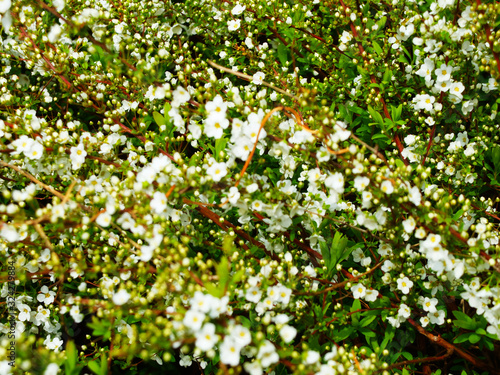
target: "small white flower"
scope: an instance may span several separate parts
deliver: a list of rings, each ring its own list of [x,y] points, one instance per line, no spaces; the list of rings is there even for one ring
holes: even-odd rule
[[[213,181],[215,182],[219,182],[223,177],[227,175],[227,167],[225,163],[221,162],[222,163],[214,162],[207,170],[207,175],[211,176]]]
[[[416,226],[416,222],[414,218],[411,215],[410,217],[402,222],[403,226],[404,229],[406,233],[412,233],[414,230]]]
[[[238,4],[231,10],[231,14],[234,15],[239,15],[245,11],[246,7],[239,4]]]
[[[112,298],[113,302],[117,305],[122,305],[128,302],[130,298],[130,294],[125,290],[124,289],[120,289],[117,293],[114,293]]]
[[[205,314],[199,311],[194,310],[190,309],[191,310],[188,310],[184,318],[183,323],[184,325],[190,329],[195,332],[199,331],[203,323],[205,318]]]
[[[366,288],[363,284],[359,283],[351,287],[351,290],[353,294],[353,298],[358,299],[362,298],[365,296],[366,292]]]
[[[107,227],[111,224],[111,220],[112,218],[110,214],[106,212],[103,212],[96,218],[95,222],[99,225],[103,227]]]
[[[265,76],[266,75],[262,72],[258,72],[253,75],[253,79],[252,83],[253,83],[257,85],[261,85],[264,80]]]
[[[400,278],[397,280],[398,288],[403,294],[409,294],[411,287],[412,289],[413,283],[409,278],[405,276],[406,277]]]
[[[59,366],[55,363],[50,363],[45,370],[43,374],[44,375],[57,375],[59,371]]]
[[[362,192],[369,184],[370,183],[370,179],[368,177],[362,176],[357,176],[354,180],[354,186],[358,192]]]
[[[232,20],[228,21],[228,30],[231,31],[235,31],[239,29],[241,24],[241,22],[238,18],[237,20]]]
[[[309,350],[307,353],[305,360],[305,363],[308,364],[314,364],[318,362],[320,358],[320,354],[317,351]]]
[[[196,341],[195,343],[196,347],[202,351],[207,351],[213,348],[214,345],[219,341],[219,337],[215,333],[215,325],[212,323],[206,323],[200,331],[196,335]]]
[[[394,188],[390,180],[384,180],[381,185],[381,189],[385,194],[390,195],[394,190]]]
[[[234,340],[231,336],[226,336],[223,341],[219,346],[220,356],[220,361],[225,364],[232,366],[238,366],[240,359],[240,347]]]
[[[430,313],[432,313],[436,312],[436,306],[438,302],[439,301],[435,298],[424,297],[423,306],[424,311],[426,311]]]
[[[294,327],[288,325],[284,325],[280,330],[279,333],[281,337],[285,343],[289,343],[290,342],[296,337],[297,331]]]
[[[230,334],[236,344],[241,348],[251,343],[251,334],[249,330],[245,327],[241,325],[237,325],[232,329],[231,334]]]

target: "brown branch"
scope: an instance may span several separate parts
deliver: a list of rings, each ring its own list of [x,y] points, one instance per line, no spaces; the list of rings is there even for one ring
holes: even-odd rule
[[[314,296],[330,292],[337,289],[342,288],[349,282],[357,281],[359,279],[372,273],[377,269],[384,263],[380,262],[377,264],[372,268],[368,271],[352,278],[336,284],[323,290],[316,292],[306,292],[296,293],[296,295],[303,295]]]
[[[500,374],[498,370],[490,367],[483,361],[475,357],[452,344],[445,340],[440,336],[436,336],[426,331],[423,327],[418,324],[412,319],[407,319],[408,322],[417,329],[419,333],[426,337],[432,342],[446,349],[447,350],[451,350],[457,353],[461,357],[473,365],[477,367],[488,371],[492,374]]]
[[[426,363],[433,362],[442,361],[451,355],[454,351],[452,348],[448,348],[446,353],[444,355],[424,358],[404,361],[396,363],[387,367],[383,369],[378,370],[374,373],[379,373],[385,371],[386,371],[403,366],[416,363]]]

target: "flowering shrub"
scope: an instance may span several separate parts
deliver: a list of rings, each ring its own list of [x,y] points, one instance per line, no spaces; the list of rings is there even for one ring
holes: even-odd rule
[[[500,132],[497,116],[500,67],[500,4],[449,0],[411,2],[297,1],[137,1],[0,0],[1,28],[0,123],[0,258],[2,262],[0,374],[47,374],[184,373],[186,367],[197,373],[252,374],[498,373],[500,342],[499,232]]]

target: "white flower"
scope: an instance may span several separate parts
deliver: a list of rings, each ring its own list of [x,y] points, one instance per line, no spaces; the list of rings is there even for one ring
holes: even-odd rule
[[[362,298],[365,296],[366,292],[366,288],[363,284],[359,283],[351,287],[351,291],[353,292],[353,298],[358,299]]]
[[[273,364],[278,362],[279,360],[279,356],[274,346],[270,341],[266,340],[264,342],[260,347],[258,352],[257,357],[261,362],[261,364],[263,368],[267,368]]]
[[[409,190],[408,195],[409,201],[413,203],[414,205],[418,206],[420,205],[422,196],[418,187],[415,186],[410,189]]]
[[[254,74],[253,77],[252,83],[256,84],[257,85],[261,85],[264,80],[265,76],[266,75],[262,72],[258,72]]]
[[[238,19],[234,20],[232,20],[228,21],[228,30],[231,31],[235,31],[239,29],[241,24],[241,21]]]
[[[54,339],[52,341],[50,335],[45,339],[44,343],[48,349],[56,351],[59,351],[60,347],[62,346],[63,342],[59,337],[54,337]]]
[[[397,280],[398,288],[403,294],[409,294],[411,287],[412,289],[413,283],[409,278],[405,276],[406,277],[400,278]]]
[[[209,115],[204,122],[204,132],[208,137],[212,137],[216,139],[220,139],[223,134],[223,130],[229,126],[229,122],[226,118],[216,115]]]
[[[462,92],[463,92],[465,88],[463,84],[460,82],[452,82],[449,88],[449,93],[456,96],[460,98],[462,98]]]
[[[192,362],[192,360],[190,356],[184,355],[181,352],[180,357],[179,365],[183,367],[187,367],[191,366]]]
[[[320,358],[320,354],[317,351],[309,350],[306,355],[305,362],[307,364],[314,364],[318,362]]]
[[[250,302],[257,303],[260,301],[262,295],[262,291],[256,286],[255,286],[248,288],[245,294],[245,299]]]
[[[3,14],[4,14],[10,9],[11,5],[11,0],[0,0],[0,13]]]
[[[24,153],[29,159],[36,160],[40,159],[43,156],[44,148],[39,142],[35,141],[33,141],[29,149],[30,150],[24,151]]]
[[[219,346],[220,356],[220,361],[223,363],[234,367],[238,365],[240,361],[240,347],[234,340],[231,336],[226,336],[223,341]]]
[[[435,70],[436,76],[438,78],[436,78],[438,82],[449,81],[450,81],[451,77],[451,73],[453,70],[454,69],[450,66],[445,65],[447,64],[442,64],[439,68]]]
[[[30,319],[30,315],[31,309],[28,305],[24,304],[19,304],[17,307],[20,312],[18,316],[18,319],[23,322],[24,321],[29,321]]]
[[[238,188],[233,186],[229,189],[228,200],[231,204],[235,205],[238,201],[241,195],[238,190]]]
[[[428,314],[429,319],[430,323],[440,325],[444,324],[445,320],[445,311],[441,310],[436,310],[435,312],[431,313]]]
[[[112,218],[110,214],[106,212],[103,212],[96,218],[95,223],[103,227],[107,227],[111,224],[111,220]]]
[[[381,185],[381,190],[386,194],[391,195],[394,190],[394,188],[390,180],[384,180]]]
[[[406,233],[412,233],[414,230],[416,226],[416,222],[414,218],[411,215],[410,217],[402,222],[403,226],[404,229]]]
[[[344,193],[344,176],[339,172],[335,172],[327,177],[324,182],[325,186],[331,189],[340,194]]]
[[[59,39],[62,32],[62,29],[60,25],[58,24],[54,24],[51,28],[48,35],[48,40],[49,38],[50,43],[54,43]]]
[[[47,367],[43,374],[44,375],[57,375],[59,371],[59,366],[55,363],[50,363]]]
[[[172,107],[178,107],[183,104],[184,104],[189,101],[191,97],[188,91],[179,85],[174,91],[172,94],[173,95],[173,99],[171,103]]]
[[[79,169],[84,162],[87,154],[82,143],[79,144],[79,145],[70,149],[71,153],[70,152],[70,157],[72,164],[72,169]]]
[[[43,285],[41,289],[41,293],[37,295],[37,300],[42,303],[45,303],[45,305],[48,305],[54,302],[54,301],[56,294],[54,291],[50,291],[47,286]]]
[[[359,191],[357,192],[361,192],[369,185],[370,181],[368,177],[362,176],[357,176],[354,180],[354,187]]]
[[[401,317],[406,319],[410,317],[411,311],[409,307],[405,304],[403,304],[405,303],[401,304],[399,309],[398,312],[398,317]]]
[[[280,330],[279,333],[282,339],[285,343],[289,343],[290,342],[296,337],[297,331],[294,327],[290,326],[285,324]]]
[[[232,329],[231,334],[230,334],[236,344],[241,348],[251,343],[251,334],[249,330],[245,327],[241,325],[237,325]]]
[[[239,15],[245,11],[246,7],[239,4],[238,4],[231,10],[231,14],[234,15]]]
[[[435,298],[433,298],[425,297],[423,303],[422,303],[424,311],[426,311],[430,313],[432,313],[436,312],[436,306],[438,302],[439,301]]]
[[[150,202],[150,208],[155,212],[159,214],[163,213],[166,210],[167,206],[167,199],[165,194],[161,192],[155,192],[153,196],[153,198]]]
[[[200,331],[196,335],[196,341],[195,343],[196,347],[202,351],[207,351],[213,348],[214,345],[219,341],[219,337],[215,333],[215,325],[212,323],[206,323]]]
[[[54,7],[55,7],[58,12],[60,12],[64,9],[65,5],[65,0],[53,0],[52,3]]]
[[[114,293],[112,299],[114,304],[115,303],[117,305],[122,305],[128,302],[130,298],[131,295],[124,289],[120,289],[118,292]]]
[[[215,182],[219,182],[223,177],[227,175],[227,168],[226,164],[222,162],[218,163],[219,162],[214,162],[207,170],[207,175],[211,176],[213,181]]]
[[[16,242],[20,240],[20,236],[14,226],[6,224],[3,224],[0,231],[0,237],[9,242]]]
[[[198,311],[191,309],[189,310],[188,310],[184,318],[183,323],[184,325],[190,329],[195,332],[199,331],[203,323],[205,318],[205,314],[199,311]]]
[[[367,289],[364,298],[364,300],[368,302],[374,302],[378,297],[379,293],[380,292],[374,289],[369,289],[368,291]]]
[[[435,97],[427,94],[418,94],[413,98],[412,102],[414,103],[414,109],[419,110],[423,109],[429,112],[429,111],[433,111],[433,104],[435,101]]]

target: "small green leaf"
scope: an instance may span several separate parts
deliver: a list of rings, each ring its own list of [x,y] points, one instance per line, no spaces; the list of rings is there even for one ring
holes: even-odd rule
[[[283,44],[279,44],[278,47],[277,51],[278,53],[278,57],[282,65],[285,66],[288,60],[288,48]]]
[[[65,351],[66,353],[65,371],[66,375],[71,375],[73,374],[76,367],[76,366],[78,355],[74,342],[70,340],[70,341],[67,342]]]
[[[469,338],[469,342],[473,344],[475,344],[481,340],[481,336],[480,336],[476,334],[471,334]]]
[[[157,125],[161,126],[166,124],[164,117],[159,113],[155,111],[154,113],[153,111],[153,117]]]
[[[379,56],[383,55],[383,51],[379,44],[377,42],[373,41],[373,47],[376,52]]]
[[[97,361],[92,361],[87,364],[87,365],[91,371],[98,375],[100,375],[100,367]]]
[[[372,108],[374,107],[368,106],[368,110],[370,114],[375,122],[381,125],[385,124],[384,123],[382,116],[377,112]]]
[[[471,333],[468,333],[461,335],[454,339],[453,343],[460,343],[464,342],[468,340]]]
[[[337,335],[334,335],[334,340],[337,342],[341,341],[351,336],[352,332],[353,334],[355,330],[354,328],[350,326],[341,330]]]
[[[371,324],[377,317],[378,316],[374,315],[372,316],[368,316],[364,318],[360,321],[360,327],[365,327]]]

